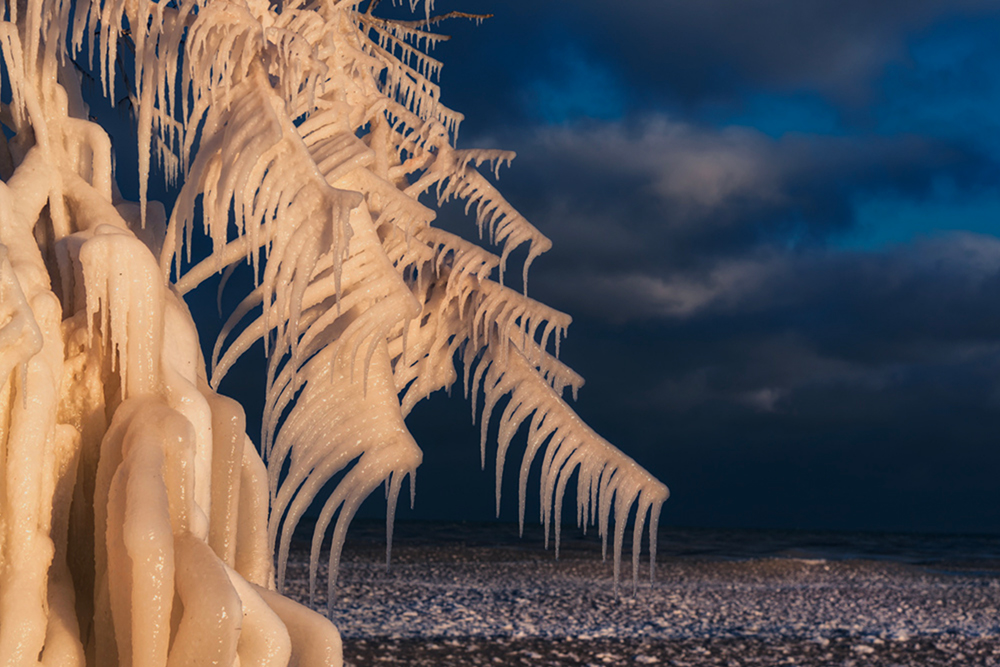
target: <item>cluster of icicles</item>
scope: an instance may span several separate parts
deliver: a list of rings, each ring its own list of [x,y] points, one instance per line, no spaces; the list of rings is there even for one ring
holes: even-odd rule
[[[484,466],[487,428],[494,409],[502,406],[496,463],[497,499],[508,447],[521,424],[528,423],[528,439],[520,470],[519,499],[522,525],[529,468],[542,459],[541,520],[558,528],[566,483],[576,472],[578,521],[613,537],[616,584],[627,518],[634,508],[633,582],[646,518],[653,564],[657,518],[668,489],[587,427],[562,399],[583,380],[553,355],[570,318],[502,285],[509,252],[527,243],[527,266],[550,242],[510,206],[476,167],[510,161],[510,153],[452,149],[460,115],[443,107],[432,77],[441,65],[425,52],[442,37],[429,31],[433,16],[410,22],[378,19],[369,3],[244,0],[106,1],[32,0],[3,4],[0,25],[4,86],[11,93],[0,115],[0,316],[0,665],[340,665],[340,636],[326,618],[280,595],[292,531],[324,485],[336,477],[335,491],[323,501],[312,545],[310,588],[315,595],[317,561],[331,524],[329,601],[348,524],[364,498],[383,483],[389,499],[388,532],[403,479],[413,476],[422,456],[403,420],[415,403],[457,380],[456,359],[462,359],[465,391],[482,426]],[[131,75],[126,91],[138,123],[140,202],[126,202],[116,188],[109,136],[88,118],[77,61],[92,64],[111,99],[122,63]],[[215,273],[230,273],[239,262],[250,262],[257,283],[223,327],[207,372],[194,323],[181,297]],[[242,407],[213,390],[237,358],[262,338],[269,356],[261,456],[246,435]],[[501,249],[499,256],[430,225],[435,213],[417,201],[420,195],[464,199],[475,209],[480,235]],[[169,215],[145,194],[153,160],[182,187]],[[208,256],[192,262],[190,239],[198,226],[213,242]]]

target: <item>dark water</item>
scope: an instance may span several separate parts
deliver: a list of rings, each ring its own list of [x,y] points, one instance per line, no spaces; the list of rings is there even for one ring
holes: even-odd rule
[[[980,567],[989,572],[1000,570],[1000,535],[771,530],[694,528],[661,526],[657,542],[658,559],[742,560],[772,558],[818,559],[837,561],[850,560],[880,560],[918,565],[967,568]],[[546,551],[544,530],[537,523],[527,524],[521,537],[516,524],[493,522],[429,522],[414,521],[397,523],[394,527],[394,543],[398,545],[443,547],[449,546],[488,547],[535,552]],[[600,555],[602,546],[594,528],[586,535],[574,526],[563,526],[561,533],[561,552],[563,556]],[[385,524],[377,521],[361,521],[351,525],[348,541],[348,550],[385,548]],[[631,533],[631,528],[626,533],[624,553],[630,555]],[[647,558],[648,538],[644,535],[642,547],[643,559]],[[550,533],[547,551],[553,551],[554,539]]]
[[[836,560],[883,560],[910,564],[948,566],[956,565],[979,566],[992,571],[1000,566],[1000,535],[986,535],[896,534],[892,533],[685,529],[666,528],[659,537],[658,550],[666,558],[677,557],[752,559],[773,557]]]

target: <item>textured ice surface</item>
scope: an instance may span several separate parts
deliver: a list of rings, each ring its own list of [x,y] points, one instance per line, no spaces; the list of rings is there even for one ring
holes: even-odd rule
[[[557,562],[549,552],[499,539],[489,543],[480,527],[465,541],[438,541],[403,535],[394,548],[392,569],[387,574],[377,541],[352,541],[343,564],[334,620],[345,637],[345,657],[357,664],[511,664],[630,664],[723,665],[738,664],[979,665],[1000,664],[1000,561],[984,558],[959,562],[961,547],[934,559],[894,548],[880,558],[825,558],[767,555],[726,560],[708,546],[702,556],[667,555],[658,566],[657,582],[641,581],[637,595],[613,596],[611,564],[601,562],[599,545],[589,540],[570,540]],[[300,555],[289,568],[290,594],[302,593],[306,567]],[[811,550],[781,548],[772,544],[771,551],[812,554]]]

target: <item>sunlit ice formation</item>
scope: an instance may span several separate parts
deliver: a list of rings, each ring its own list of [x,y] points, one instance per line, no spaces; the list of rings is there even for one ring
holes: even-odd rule
[[[335,665],[341,662],[338,632],[325,617],[280,596],[292,531],[325,483],[338,480],[319,515],[312,545],[309,589],[315,594],[320,546],[331,531],[329,600],[347,527],[362,500],[383,483],[388,497],[388,528],[405,477],[412,477],[423,456],[403,422],[414,404],[464,375],[465,392],[481,425],[483,465],[490,417],[498,410],[497,495],[511,438],[527,422],[527,444],[518,475],[522,526],[529,468],[540,458],[542,521],[559,527],[563,493],[575,472],[578,520],[612,541],[617,581],[627,519],[633,513],[633,582],[644,528],[648,526],[653,564],[657,519],[668,489],[586,426],[562,398],[583,380],[556,358],[568,317],[502,284],[511,250],[527,245],[523,274],[550,241],[510,206],[478,168],[510,162],[512,153],[452,147],[461,116],[443,106],[434,79],[441,65],[427,53],[441,38],[429,5],[411,21],[379,19],[376,2],[225,0],[31,0],[3,5],[0,170],[0,645],[2,665]],[[88,63],[110,100],[125,88],[137,121],[139,202],[125,201],[117,189],[109,135],[87,115],[78,62]],[[240,261],[251,264],[256,282],[225,325],[206,369],[194,322],[181,297],[215,273],[229,274]],[[246,435],[243,408],[214,389],[236,359],[262,339],[268,359],[261,454]],[[500,255],[430,225],[436,214],[418,200],[465,199],[481,234]],[[153,167],[181,186],[169,212],[146,196]],[[190,256],[195,233],[212,240],[206,257]]]

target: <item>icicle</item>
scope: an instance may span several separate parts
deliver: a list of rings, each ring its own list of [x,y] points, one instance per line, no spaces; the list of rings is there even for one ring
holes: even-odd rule
[[[637,593],[638,583],[638,575],[640,559],[641,543],[644,525],[649,508],[649,504],[640,491],[636,504],[637,507],[633,529],[632,552],[632,593],[634,597]]]
[[[657,548],[657,538],[659,517],[664,499],[652,503],[650,509],[649,534],[650,582],[655,581],[655,567]]]
[[[398,472],[391,474],[391,488],[389,487],[390,479],[386,480],[388,493],[387,498],[386,531],[386,570],[389,571],[391,561],[393,529],[399,493],[400,492],[403,478],[409,471],[406,471],[401,474]]]

